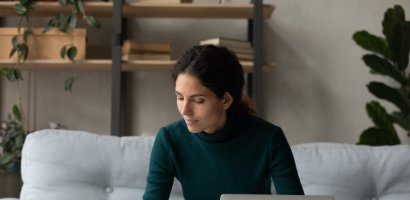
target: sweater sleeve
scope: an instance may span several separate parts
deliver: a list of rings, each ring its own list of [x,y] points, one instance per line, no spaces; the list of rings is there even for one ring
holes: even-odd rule
[[[168,200],[170,195],[174,179],[173,167],[172,162],[172,156],[169,145],[169,141],[166,137],[166,130],[163,128],[161,128],[158,133],[155,140],[151,154],[148,174],[147,179],[147,183],[143,197],[144,200]]]
[[[304,193],[297,171],[293,155],[290,147],[282,130],[278,127],[276,127],[271,148],[270,149],[270,171],[275,187],[277,194],[302,195],[304,195]]]

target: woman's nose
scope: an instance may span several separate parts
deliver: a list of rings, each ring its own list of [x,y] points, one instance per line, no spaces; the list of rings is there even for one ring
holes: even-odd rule
[[[192,110],[190,105],[189,102],[184,102],[181,110],[181,114],[184,115],[192,115]]]

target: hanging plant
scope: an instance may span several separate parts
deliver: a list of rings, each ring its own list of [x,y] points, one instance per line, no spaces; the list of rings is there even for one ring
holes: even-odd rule
[[[21,109],[21,95],[19,90],[17,103],[12,106],[12,114],[9,114],[7,120],[1,121],[0,132],[0,170],[7,171],[12,171],[19,164],[21,159],[21,152],[27,133],[24,127]],[[29,50],[27,43],[29,37],[32,32],[29,14],[33,8],[32,6],[32,2],[28,0],[21,0],[14,7],[16,12],[19,16],[18,27],[18,34],[12,37],[12,48],[9,56],[11,57],[17,53],[17,66],[1,68],[0,74],[10,82],[16,83],[19,88],[19,82],[23,80],[22,74],[18,67],[19,64],[25,62],[28,56]]]
[[[77,26],[78,17],[84,19],[90,27],[96,28],[100,28],[101,26],[100,22],[95,18],[86,14],[84,7],[83,0],[58,0],[60,6],[65,7],[71,7],[71,12],[67,14],[61,12],[57,12],[48,22],[43,32],[49,32],[52,28],[56,28],[60,31],[66,33],[72,32]],[[60,53],[60,57],[63,59],[68,58],[71,62],[75,62],[75,58],[77,54],[77,49],[72,42],[62,47]],[[72,91],[72,87],[74,82],[79,78],[75,71],[75,74],[65,80],[64,85],[64,91]]]

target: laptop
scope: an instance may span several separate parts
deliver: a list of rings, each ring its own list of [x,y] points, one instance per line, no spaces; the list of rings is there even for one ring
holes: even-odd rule
[[[248,194],[225,194],[221,195],[220,200],[334,200],[334,197],[330,196],[326,196],[306,195],[307,196],[301,195],[268,195]]]

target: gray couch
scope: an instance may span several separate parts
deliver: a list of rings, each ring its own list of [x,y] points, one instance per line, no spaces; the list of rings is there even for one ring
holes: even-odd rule
[[[141,136],[125,137],[104,136],[80,131],[52,130],[43,130],[30,134],[27,138],[23,151],[22,170],[23,187],[20,196],[20,200],[76,200],[80,199],[95,200],[107,199],[114,200],[135,200],[142,199],[148,167],[150,153],[155,137],[145,137]],[[378,147],[359,146],[346,144],[315,143],[297,145],[292,147],[302,184],[307,195],[330,195],[335,196],[337,200],[363,200],[382,199],[389,200],[410,200],[410,145]],[[176,179],[174,185],[170,199],[176,200],[183,199],[182,190],[179,183]]]

